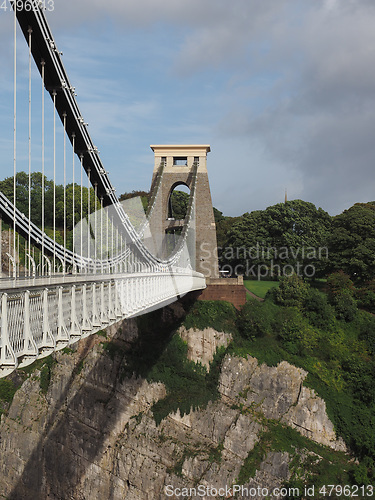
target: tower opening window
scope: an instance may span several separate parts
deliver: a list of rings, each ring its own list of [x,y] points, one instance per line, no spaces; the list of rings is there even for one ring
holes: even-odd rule
[[[187,157],[173,157],[173,165],[176,166],[187,166]]]

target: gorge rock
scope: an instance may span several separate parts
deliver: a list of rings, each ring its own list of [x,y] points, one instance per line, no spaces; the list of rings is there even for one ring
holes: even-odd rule
[[[220,399],[211,402],[204,408],[191,410],[189,414],[171,413],[157,426],[151,410],[153,403],[165,397],[166,389],[162,383],[153,383],[125,372],[127,347],[137,338],[136,320],[122,322],[121,328],[108,330],[105,338],[99,335],[83,340],[71,349],[56,354],[50,384],[45,395],[40,391],[40,372],[34,371],[17,391],[7,415],[2,415],[0,429],[0,476],[1,494],[8,499],[19,500],[32,498],[56,500],[112,499],[143,500],[165,500],[167,488],[191,488],[195,486],[225,488],[237,484],[244,463],[262,438],[267,426],[267,419],[277,420],[293,427],[309,438],[337,449],[344,449],[343,443],[335,438],[333,427],[326,414],[324,402],[302,384],[307,372],[284,362],[273,368],[258,364],[256,358],[225,355],[218,384]],[[288,453],[270,450],[260,459],[253,477],[247,477],[243,487],[279,487],[289,478],[291,458]],[[218,345],[225,345],[230,336],[205,331],[182,333],[190,346],[191,358],[207,365]],[[207,499],[212,497],[192,494],[191,498]]]
[[[178,332],[181,338],[187,343],[188,347],[187,356],[189,360],[200,363],[208,369],[211,361],[212,361],[218,348],[223,346],[226,347],[230,342],[233,335],[222,332],[218,332],[212,328],[206,328],[201,331],[193,329],[187,330],[183,325]]]

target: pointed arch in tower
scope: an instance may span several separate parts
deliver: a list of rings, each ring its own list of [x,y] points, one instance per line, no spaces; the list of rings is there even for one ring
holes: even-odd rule
[[[151,188],[151,199],[156,185],[158,183],[158,195],[155,201],[155,207],[150,218],[150,227],[155,239],[160,239],[155,243],[159,254],[163,255],[163,237],[176,223],[169,215],[169,205],[170,195],[177,186],[183,184],[191,190],[193,183],[193,167],[197,164],[197,171],[195,191],[195,208],[196,254],[195,265],[196,271],[200,272],[207,277],[218,278],[218,266],[216,230],[207,170],[207,155],[210,150],[210,145],[151,145],[155,159],[153,177]],[[161,179],[160,174],[161,164],[163,168]]]

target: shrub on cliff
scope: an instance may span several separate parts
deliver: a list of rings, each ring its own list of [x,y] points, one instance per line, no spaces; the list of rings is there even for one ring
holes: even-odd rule
[[[346,291],[352,294],[354,291],[354,286],[352,281],[349,276],[342,271],[338,271],[333,273],[328,276],[327,281],[327,289],[329,300],[333,299],[333,296],[339,293]]]
[[[327,285],[328,301],[334,307],[337,319],[349,322],[353,320],[357,313],[357,305],[354,296],[355,289],[353,283],[348,275],[341,271],[330,274],[327,280]]]
[[[375,355],[375,317],[365,312],[361,311],[359,317],[360,317],[359,338],[361,340],[365,340],[366,344],[368,350],[371,355]]]
[[[192,308],[187,315],[183,323],[186,329],[193,328],[197,330],[203,330],[206,328],[211,327],[217,331],[229,333],[235,333],[237,329],[236,324],[237,311],[233,305],[224,301],[202,301],[198,300],[194,304]]]
[[[332,329],[335,315],[332,306],[328,304],[327,296],[316,289],[310,287],[304,300],[303,307],[303,314],[313,326],[328,331]]]
[[[290,276],[285,276],[280,279],[280,284],[278,288],[273,288],[268,292],[266,296],[272,299],[276,304],[289,307],[301,307],[307,295],[308,291],[308,285],[299,277],[295,273]]]
[[[287,307],[289,308],[280,308],[273,323],[273,329],[285,350],[291,354],[303,356],[304,354],[313,352],[318,343],[319,334],[316,329],[312,328],[308,322],[297,308]]]
[[[242,308],[238,315],[237,326],[240,333],[243,337],[250,339],[257,337],[262,337],[271,334],[272,331],[271,326],[272,318],[269,313],[270,311],[264,307],[262,303],[254,299],[249,299]]]

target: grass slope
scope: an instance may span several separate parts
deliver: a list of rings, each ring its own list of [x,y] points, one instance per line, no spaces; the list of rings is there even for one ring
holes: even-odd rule
[[[280,282],[276,281],[266,281],[248,280],[244,280],[244,284],[247,290],[248,290],[257,296],[261,298],[265,298],[266,295],[269,290],[278,286]]]

